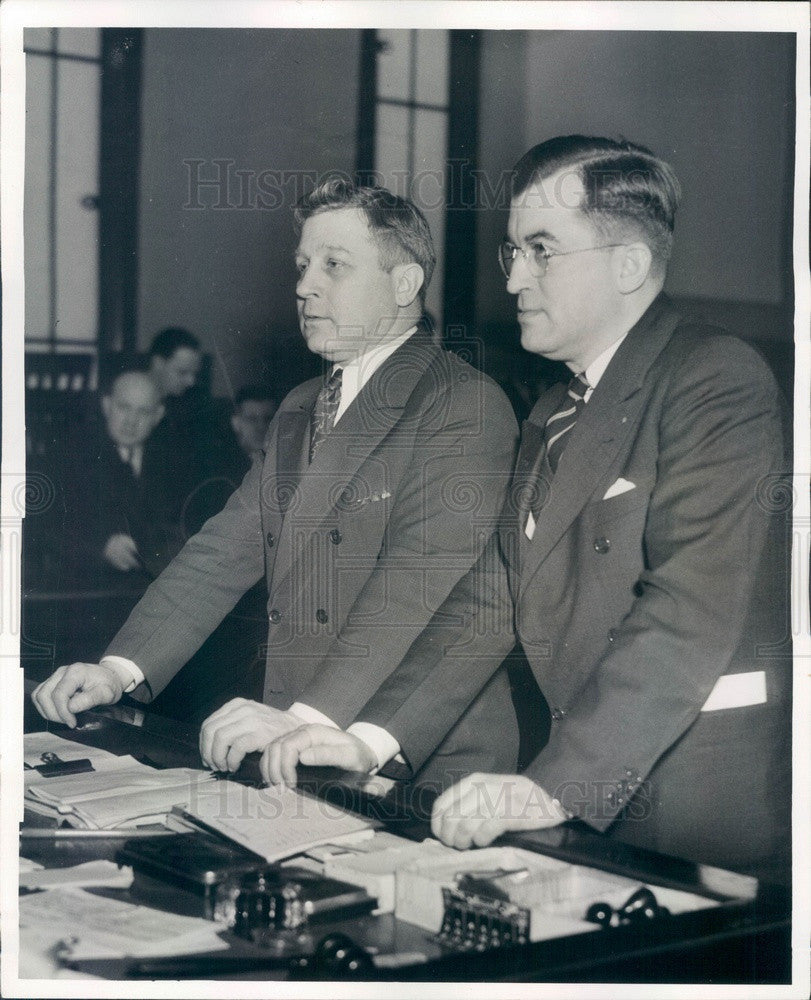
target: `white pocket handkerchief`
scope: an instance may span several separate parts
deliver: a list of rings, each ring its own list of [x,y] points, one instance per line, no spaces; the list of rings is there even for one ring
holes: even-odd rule
[[[718,680],[701,710],[703,712],[742,707],[766,703],[767,699],[765,674],[763,670],[743,673],[722,675]]]
[[[603,499],[606,500],[622,494],[636,488],[636,484],[632,482],[620,477],[611,485],[604,495]]]

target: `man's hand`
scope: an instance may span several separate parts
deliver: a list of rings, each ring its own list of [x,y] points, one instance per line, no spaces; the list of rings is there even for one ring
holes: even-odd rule
[[[260,770],[263,778],[268,784],[294,786],[296,782],[296,767],[298,763],[309,765],[330,765],[350,770],[369,772],[379,763],[369,746],[357,737],[339,729],[317,724],[303,726],[273,741],[264,751],[260,764]]]
[[[433,835],[449,846],[465,850],[473,845],[486,846],[505,831],[532,830],[556,826],[567,818],[560,804],[527,777],[519,775],[473,773],[439,795],[433,806],[431,824]]]
[[[52,721],[61,722],[72,728],[76,726],[76,713],[90,709],[99,705],[113,704],[122,697],[124,686],[118,673],[110,667],[99,664],[78,662],[59,668],[32,692],[32,701],[42,716]]]
[[[237,698],[228,702],[206,719],[202,724],[199,741],[201,757],[204,764],[214,770],[223,771],[236,771],[247,753],[260,750],[270,742],[302,724],[302,720],[296,716],[244,698]]]
[[[136,543],[131,536],[124,534],[114,534],[108,539],[103,551],[103,558],[116,569],[123,572],[138,568],[141,564]]]

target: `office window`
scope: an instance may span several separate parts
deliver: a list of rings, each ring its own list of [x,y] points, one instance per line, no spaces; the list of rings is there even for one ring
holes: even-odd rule
[[[438,251],[437,267],[427,293],[426,306],[440,329],[443,319],[444,254],[446,202],[445,195],[449,105],[449,71],[450,33],[446,31],[420,30],[377,30],[376,35],[376,70],[374,170],[384,185],[401,195],[412,198],[426,216]]]
[[[427,294],[426,306],[443,336],[470,335],[474,326],[475,227],[474,192],[478,131],[479,32],[470,31],[366,29],[362,36],[357,171],[362,182],[371,178],[414,200],[425,214],[431,228],[437,252],[437,267]]]
[[[75,352],[96,354],[98,337],[99,249],[98,190],[102,61],[100,29],[39,28],[25,31],[26,73],[26,170],[24,212],[25,263],[25,350],[41,352]]]

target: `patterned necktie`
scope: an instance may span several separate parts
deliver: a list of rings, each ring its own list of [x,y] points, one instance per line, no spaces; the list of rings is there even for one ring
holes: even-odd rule
[[[585,395],[590,387],[582,375],[575,375],[569,384],[566,397],[560,409],[550,416],[544,427],[544,440],[546,447],[546,457],[552,472],[556,472],[559,461],[568,439],[568,434],[574,426],[585,405]]]
[[[322,387],[317,396],[312,416],[309,459],[311,463],[318,448],[334,426],[335,418],[340,403],[342,378],[342,369],[338,368],[332,374]]]

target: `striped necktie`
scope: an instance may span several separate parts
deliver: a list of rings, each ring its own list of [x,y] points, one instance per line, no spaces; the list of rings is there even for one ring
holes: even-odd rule
[[[567,442],[569,433],[574,426],[585,405],[585,395],[590,387],[583,375],[574,375],[567,389],[567,393],[561,408],[549,417],[544,428],[544,440],[546,448],[546,457],[552,472],[556,472],[559,460]]]
[[[311,423],[311,431],[309,455],[309,461],[312,462],[317,449],[333,428],[337,411],[340,403],[342,379],[342,369],[337,368],[323,385],[319,392],[314,406]]]

